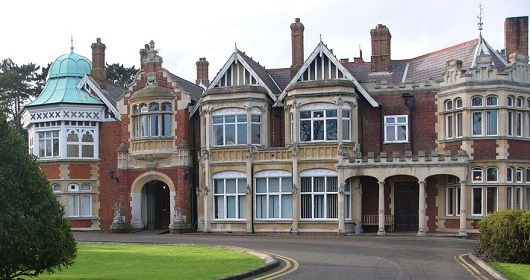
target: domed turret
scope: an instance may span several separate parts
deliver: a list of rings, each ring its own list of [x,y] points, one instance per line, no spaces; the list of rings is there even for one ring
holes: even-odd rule
[[[77,54],[72,51],[70,53],[59,56],[53,63],[50,68],[48,74],[48,78],[63,77],[78,77],[82,78],[85,74],[90,74],[91,68],[91,62],[85,57]]]

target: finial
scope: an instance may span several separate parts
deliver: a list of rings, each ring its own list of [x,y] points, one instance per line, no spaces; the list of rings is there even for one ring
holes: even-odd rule
[[[71,45],[70,48],[72,54],[74,49],[73,40],[73,36],[71,33]]]
[[[482,34],[481,34],[483,22],[482,24],[482,18],[483,10],[481,2],[479,5],[479,15],[477,17],[479,20],[478,25],[477,23],[479,32],[479,37],[482,38]]]
[[[322,42],[322,35],[320,33],[319,37],[320,35],[320,42]]]
[[[235,50],[234,48],[235,52],[237,52],[237,43],[234,43]]]

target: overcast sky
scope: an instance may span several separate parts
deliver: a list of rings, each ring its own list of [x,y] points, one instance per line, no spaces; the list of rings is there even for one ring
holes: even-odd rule
[[[262,1],[240,0],[205,0],[169,1],[157,0],[139,1],[93,0],[89,1],[53,0],[16,0],[2,4],[0,40],[0,59],[11,58],[19,65],[32,62],[44,66],[55,60],[58,56],[69,52],[71,35],[73,35],[74,52],[91,59],[91,45],[99,37],[106,46],[106,62],[139,67],[139,50],[152,39],[155,43],[155,47],[163,58],[163,66],[174,74],[193,82],[196,78],[196,61],[201,57],[206,57],[209,62],[209,77],[211,81],[233,52],[235,46],[261,64],[268,68],[288,68],[291,63],[290,25],[296,18],[300,18],[305,27],[305,58],[316,46],[321,38],[339,59],[359,57],[359,45],[363,52],[364,61],[370,61],[370,30],[380,23],[388,27],[392,35],[392,59],[402,59],[411,58],[477,38],[478,34],[477,26],[480,2],[483,7],[483,36],[494,49],[504,49],[504,18],[530,15],[530,0],[298,0],[270,0]]]

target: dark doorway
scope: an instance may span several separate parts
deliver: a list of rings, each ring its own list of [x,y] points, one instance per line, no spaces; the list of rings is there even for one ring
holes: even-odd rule
[[[418,183],[408,182],[402,182],[398,183],[395,183],[394,188],[395,206],[394,210],[395,216],[395,231],[417,231],[418,229],[419,191],[419,187]]]
[[[146,184],[147,210],[147,229],[168,229],[170,221],[170,194],[169,187],[164,183],[160,181],[152,181]]]

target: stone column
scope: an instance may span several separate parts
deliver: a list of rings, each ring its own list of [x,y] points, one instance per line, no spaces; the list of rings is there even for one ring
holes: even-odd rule
[[[210,171],[210,156],[211,134],[211,107],[206,107],[203,111],[203,120],[201,117],[201,122],[204,121],[204,126],[201,128],[201,132],[204,132],[204,137],[201,142],[204,141],[204,151],[203,155],[204,163],[204,187],[202,191],[203,197],[203,218],[204,224],[203,231],[207,232],[211,231],[211,221],[213,214],[213,210],[210,201],[214,202],[211,193],[213,193],[213,188]]]
[[[295,233],[298,232],[298,224],[300,216],[300,193],[301,185],[298,167],[298,155],[299,127],[299,103],[294,102],[292,106],[293,120],[293,126],[292,130],[293,134],[291,139],[293,140],[292,155],[292,173],[293,178],[292,207],[292,223],[291,232]]]
[[[459,236],[467,236],[467,206],[466,208],[467,202],[467,189],[466,182],[464,181],[460,181],[460,225]]]
[[[338,171],[338,207],[338,218],[339,222],[338,227],[338,233],[340,234],[344,234],[345,232],[345,221],[344,204],[344,200],[345,186],[344,177],[342,169]]]
[[[418,219],[418,223],[419,227],[418,232],[418,236],[425,236],[426,234],[425,230],[426,212],[425,199],[426,201],[425,186],[425,182],[423,181],[418,181],[419,185],[419,202]]]
[[[385,235],[385,214],[384,193],[384,187],[385,183],[384,181],[380,181],[378,182],[379,186],[379,190],[378,217],[378,227],[379,227],[378,231],[378,235]]]

